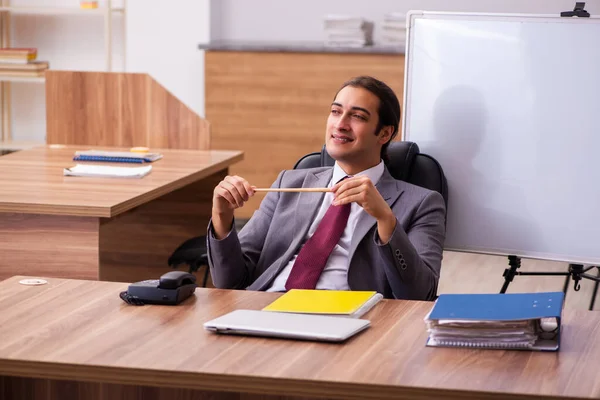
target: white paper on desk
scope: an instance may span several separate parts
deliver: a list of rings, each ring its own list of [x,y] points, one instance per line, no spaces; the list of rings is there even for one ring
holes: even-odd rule
[[[110,166],[88,165],[77,164],[73,167],[64,169],[64,176],[96,177],[121,178],[141,178],[148,174],[151,170],[153,166],[135,167],[120,167]]]

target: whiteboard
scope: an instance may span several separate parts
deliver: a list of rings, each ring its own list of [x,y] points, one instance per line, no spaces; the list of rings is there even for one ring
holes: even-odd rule
[[[405,140],[416,142],[422,151],[439,160],[448,180],[449,196],[445,249],[452,250],[600,265],[600,18],[564,18],[548,16],[413,12],[408,15],[403,132]]]

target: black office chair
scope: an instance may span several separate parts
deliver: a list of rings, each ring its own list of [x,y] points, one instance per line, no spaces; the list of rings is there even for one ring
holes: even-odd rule
[[[447,182],[441,166],[433,157],[420,152],[417,143],[404,141],[390,143],[387,151],[388,157],[386,165],[391,175],[396,179],[405,181],[438,192],[442,195],[447,207],[448,201],[448,193]],[[209,270],[205,236],[199,236],[188,240],[178,247],[169,258],[168,263],[173,269],[182,264],[188,264],[190,273],[198,271],[202,266],[206,266],[203,281],[203,287],[206,286]],[[308,154],[296,162],[293,169],[302,169],[334,165],[335,161],[327,152],[324,145],[321,151]]]

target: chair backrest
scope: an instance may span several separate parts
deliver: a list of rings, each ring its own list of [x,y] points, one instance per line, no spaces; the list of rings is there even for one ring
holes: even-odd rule
[[[386,163],[388,170],[395,179],[402,180],[428,189],[437,191],[442,195],[447,207],[448,199],[448,191],[447,182],[441,165],[432,157],[426,154],[421,153],[417,144],[413,142],[405,141],[397,141],[391,143],[388,147],[388,160]],[[327,166],[333,166],[335,161],[327,152],[324,145],[321,152],[315,152],[306,155],[296,162],[294,169],[300,169]]]

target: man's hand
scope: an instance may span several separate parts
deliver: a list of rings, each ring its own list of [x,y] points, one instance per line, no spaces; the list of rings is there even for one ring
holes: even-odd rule
[[[396,226],[396,218],[391,209],[368,177],[364,176],[359,176],[346,179],[331,187],[335,197],[333,204],[340,205],[355,202],[361,206],[365,211],[377,220],[379,237],[382,243],[387,243],[390,239]]]
[[[226,176],[224,180],[219,183],[215,188],[213,194],[212,220],[215,236],[218,240],[225,237],[229,234],[233,220],[234,214],[234,210],[243,206],[248,199],[254,195],[253,187],[244,179],[238,176]]]

